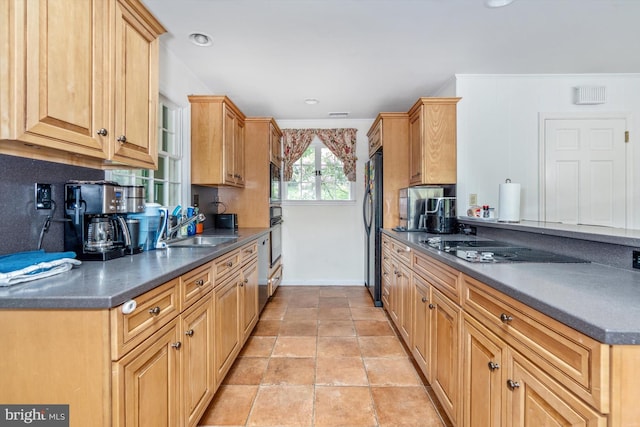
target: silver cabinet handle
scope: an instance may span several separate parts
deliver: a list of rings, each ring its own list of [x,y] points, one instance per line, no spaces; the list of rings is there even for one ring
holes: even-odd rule
[[[180,341],[173,343],[170,345],[177,350],[181,348],[182,345]]]
[[[226,263],[227,267],[231,267],[233,266],[233,262],[231,261],[230,261]]]
[[[127,139],[125,135],[122,135],[117,138],[117,141],[123,143],[123,144],[127,142]]]
[[[520,387],[520,383],[516,381],[510,379],[508,380],[507,381],[507,385],[509,389],[514,390]]]
[[[102,136],[106,136],[108,135],[108,131],[104,128],[99,129],[96,133],[98,133],[96,134]]]
[[[157,306],[155,307],[148,310],[150,311],[148,311],[150,315],[157,316],[160,312],[161,310],[159,306]]]
[[[491,371],[495,371],[495,370],[499,369],[499,364],[492,361],[488,363],[488,366]]]
[[[195,285],[199,286],[203,286],[204,285],[204,281],[203,279],[199,279],[199,280],[194,281]]]
[[[507,323],[512,321],[513,320],[513,316],[503,313],[500,315],[500,319],[503,323]]]
[[[435,309],[436,306],[434,304],[430,304],[428,305],[429,309]]]
[[[192,329],[190,329],[186,331],[185,334],[186,335],[190,337],[192,337],[194,334],[194,330]]]
[[[427,302],[427,298],[426,297],[422,297],[421,300],[424,304],[425,303]]]

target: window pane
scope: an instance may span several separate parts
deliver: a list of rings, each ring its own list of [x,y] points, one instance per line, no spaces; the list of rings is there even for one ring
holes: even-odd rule
[[[171,206],[175,206],[180,204],[181,192],[181,188],[180,184],[169,184],[169,196],[168,205]]]
[[[164,192],[164,183],[160,182],[154,182],[154,199],[153,201],[162,205],[165,205]]]
[[[167,178],[165,174],[166,169],[165,165],[168,159],[165,157],[159,157],[158,160],[158,168],[154,173],[154,178],[163,180]]]
[[[177,182],[180,181],[180,160],[171,158],[169,160],[169,173],[168,180],[173,182]]]
[[[169,148],[171,135],[164,129],[161,129],[161,142],[160,151],[169,152],[171,152]]]

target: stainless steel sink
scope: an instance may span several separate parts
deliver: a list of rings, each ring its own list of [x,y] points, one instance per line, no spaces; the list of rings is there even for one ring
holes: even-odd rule
[[[173,241],[166,242],[167,247],[212,247],[217,246],[221,244],[234,242],[237,241],[237,237],[233,236],[194,236],[182,239],[178,239]]]

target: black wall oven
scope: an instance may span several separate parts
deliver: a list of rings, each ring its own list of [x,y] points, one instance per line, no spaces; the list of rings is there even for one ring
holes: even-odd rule
[[[281,257],[282,253],[282,208],[279,206],[271,206],[270,209],[270,249],[269,254],[270,266],[273,267]]]

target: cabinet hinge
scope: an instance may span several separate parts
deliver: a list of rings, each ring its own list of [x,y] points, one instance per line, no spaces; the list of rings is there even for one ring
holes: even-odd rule
[[[315,172],[315,176],[322,176],[321,170],[316,170]]]
[[[629,131],[625,131],[625,143],[628,143],[629,141]]]

